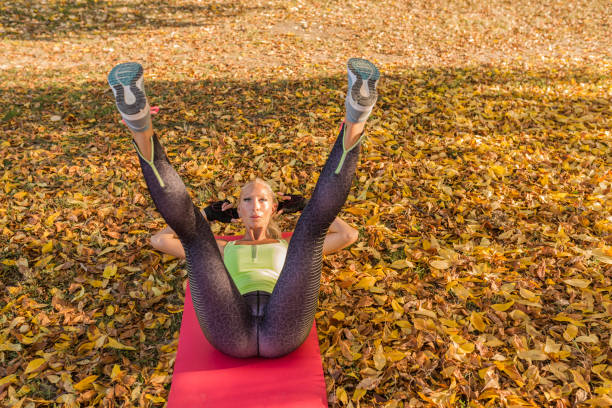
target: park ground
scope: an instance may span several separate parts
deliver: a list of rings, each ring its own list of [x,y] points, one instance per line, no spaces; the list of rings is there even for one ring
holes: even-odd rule
[[[165,226],[147,192],[127,130],[120,124],[105,74],[118,62],[139,61],[144,65],[148,98],[161,112],[153,119],[171,160],[198,206],[223,197],[235,200],[240,185],[254,176],[264,177],[279,191],[310,195],[342,119],[346,82],[346,61],[353,56],[371,59],[382,71],[379,102],[367,126],[367,137],[352,191],[340,215],[361,232],[358,243],[324,261],[317,325],[330,407],[530,407],[610,406],[612,402],[612,108],[612,4],[607,0],[428,1],[242,0],[96,1],[18,0],[0,3],[0,405],[17,407],[90,406],[152,407],[165,405],[172,378],[186,277],[185,262],[158,253],[148,244],[151,233]],[[214,225],[215,233],[240,233],[239,226]],[[280,219],[283,229],[292,229],[296,214]]]

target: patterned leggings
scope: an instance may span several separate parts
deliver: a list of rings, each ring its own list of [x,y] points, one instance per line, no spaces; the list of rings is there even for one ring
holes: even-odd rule
[[[280,357],[298,348],[307,337],[312,326],[319,295],[322,260],[322,246],[329,227],[344,204],[348,195],[358,159],[360,145],[347,152],[338,174],[333,174],[340,162],[343,151],[343,125],[319,178],[311,198],[302,212],[290,241],[284,265],[272,294],[268,296],[257,296],[255,303],[252,296],[241,296],[226,268],[210,227],[198,208],[192,202],[180,177],[172,167],[157,137],[153,136],[153,161],[148,162],[139,154],[142,171],[154,203],[166,222],[177,233],[185,252],[190,286],[194,307],[201,329],[210,343],[223,353],[236,357]],[[159,176],[163,182],[164,187],[160,186]]]

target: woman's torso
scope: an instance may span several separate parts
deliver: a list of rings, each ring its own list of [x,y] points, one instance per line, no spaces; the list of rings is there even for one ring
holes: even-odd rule
[[[223,258],[226,267],[241,294],[259,290],[271,293],[283,267],[287,251],[288,243],[284,240],[269,240],[269,242],[259,243],[243,243],[236,241],[231,241],[226,244],[223,251]]]

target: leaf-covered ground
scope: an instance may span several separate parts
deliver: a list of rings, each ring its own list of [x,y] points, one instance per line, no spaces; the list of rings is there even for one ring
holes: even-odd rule
[[[354,55],[372,59],[382,70],[379,102],[368,125],[368,136],[351,195],[340,215],[360,231],[360,240],[349,249],[325,259],[317,323],[330,407],[509,406],[608,406],[612,404],[612,121],[611,38],[612,4],[608,1],[300,1],[99,1],[15,0],[0,6],[0,405],[20,407],[57,406],[163,406],[170,387],[182,309],[185,263],[152,250],[147,239],[164,225],[147,192],[127,131],[121,125],[104,77],[116,62],[141,60],[151,103],[162,108],[154,123],[170,157],[199,206],[218,197],[236,197],[238,187],[254,175],[266,178],[280,191],[310,195],[341,120],[346,89],[345,60]],[[239,233],[237,226],[214,226],[216,233]],[[297,219],[293,215],[280,221],[289,230]]]

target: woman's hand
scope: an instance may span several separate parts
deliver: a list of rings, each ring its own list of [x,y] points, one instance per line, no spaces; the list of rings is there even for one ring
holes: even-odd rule
[[[236,218],[231,218],[231,222],[235,223],[240,221],[240,217],[238,215],[237,209],[235,209],[234,208],[232,203],[225,199],[222,205],[222,211],[224,212],[231,209],[234,209],[231,214],[236,216]]]
[[[236,222],[239,218],[237,210],[228,200],[221,200],[213,203],[205,208],[204,211],[205,216],[208,221],[220,221],[226,223],[232,222]]]
[[[286,195],[281,193],[277,193],[279,194],[278,200],[278,204],[277,215],[285,213],[294,213],[303,210],[308,202],[309,201],[300,195],[291,195],[293,194]]]

